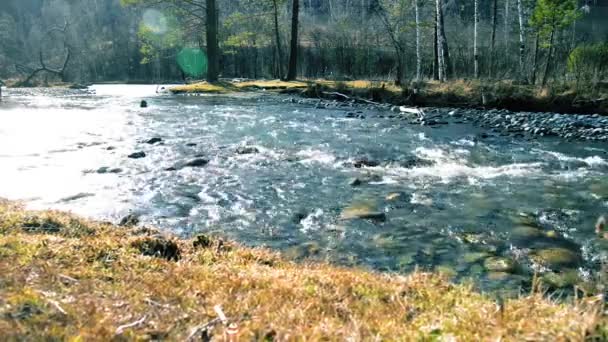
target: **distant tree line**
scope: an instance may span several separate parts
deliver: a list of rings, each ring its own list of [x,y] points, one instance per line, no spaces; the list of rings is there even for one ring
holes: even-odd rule
[[[62,0],[3,0],[0,4],[0,79],[16,78],[25,79],[36,72],[33,78],[40,82],[56,79],[75,82],[132,81],[156,82],[192,78],[175,61],[183,48],[197,48],[205,52],[208,60],[205,77],[213,82],[219,78],[271,78],[390,79],[401,85],[410,81],[434,79],[442,81],[461,78],[510,79],[525,83],[545,84],[553,80],[574,81],[581,83],[597,82],[606,78],[608,54],[608,0],[92,0],[84,1]]]

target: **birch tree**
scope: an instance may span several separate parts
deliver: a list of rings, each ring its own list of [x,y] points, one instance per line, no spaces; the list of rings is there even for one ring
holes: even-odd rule
[[[441,82],[445,82],[447,79],[447,63],[449,63],[446,57],[448,56],[447,45],[447,41],[445,36],[443,14],[442,4],[442,0],[436,0],[436,13],[437,36],[438,58],[438,77]]]
[[[479,0],[474,0],[474,74],[476,79],[479,78],[479,58],[478,39],[478,35],[479,13]]]
[[[421,43],[420,18],[419,0],[414,0],[415,14],[416,36],[416,81],[420,81],[421,77],[421,70],[422,60],[420,47]]]

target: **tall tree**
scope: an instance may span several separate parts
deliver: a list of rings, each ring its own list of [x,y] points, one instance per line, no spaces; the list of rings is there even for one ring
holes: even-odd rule
[[[281,43],[279,24],[278,15],[278,0],[272,0],[273,8],[274,29],[275,37],[275,41],[277,53],[278,63],[277,62],[278,70],[278,74],[281,78],[283,74],[283,53]]]
[[[550,72],[553,61],[554,43],[556,31],[567,27],[580,17],[581,14],[578,8],[578,0],[538,0],[531,19],[531,23],[537,30],[542,38],[548,39],[548,49],[547,58],[541,84],[545,86]]]
[[[490,78],[493,76],[494,64],[494,60],[496,36],[497,22],[497,13],[498,5],[497,0],[492,0],[492,25],[491,38],[490,47],[488,71],[488,75]]]
[[[443,82],[447,81],[448,76],[449,54],[447,41],[444,28],[443,7],[442,0],[436,0],[436,9],[437,17],[436,15],[437,33],[438,59],[438,76],[440,81]]]
[[[475,78],[479,78],[479,59],[478,38],[479,13],[479,0],[474,0],[474,72]]]
[[[522,0],[517,0],[518,17],[519,27],[519,67],[520,77],[524,77],[525,72],[524,68],[525,46],[525,39],[524,18]]]
[[[219,75],[219,60],[218,31],[218,12],[216,6],[216,0],[206,0],[206,32],[207,54],[208,59],[207,82],[217,82]],[[186,2],[190,0],[182,0]]]
[[[419,0],[414,0],[415,12],[416,39],[416,81],[420,81],[421,77],[421,66],[422,62],[421,51],[421,41],[420,43],[421,38],[420,19]]]
[[[289,60],[288,71],[286,78],[286,80],[295,80],[297,76],[298,49],[298,39],[299,17],[299,0],[293,0],[292,5],[292,12],[291,33],[290,56]]]

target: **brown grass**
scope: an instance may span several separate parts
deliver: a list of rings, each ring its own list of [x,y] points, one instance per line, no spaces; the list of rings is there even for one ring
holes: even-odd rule
[[[183,340],[198,326],[216,318],[214,305],[221,305],[229,319],[238,324],[240,340],[409,340],[435,341],[455,338],[462,341],[485,340],[582,340],[591,334],[606,337],[605,323],[602,319],[603,300],[595,297],[568,303],[555,303],[538,294],[507,300],[500,305],[488,297],[474,291],[471,286],[450,284],[443,275],[418,272],[403,276],[383,274],[322,264],[299,264],[287,261],[277,254],[264,249],[253,249],[217,239],[182,240],[160,236],[154,229],[120,228],[109,224],[88,221],[63,212],[30,212],[13,203],[2,201],[0,209],[0,340],[141,340],[156,339]],[[161,241],[163,246],[178,246],[179,255],[150,252],[151,241]],[[221,336],[225,327],[219,322],[210,335]]]

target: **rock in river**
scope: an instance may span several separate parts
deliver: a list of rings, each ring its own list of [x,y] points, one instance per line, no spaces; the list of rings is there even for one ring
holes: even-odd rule
[[[500,257],[491,257],[484,260],[484,268],[491,272],[512,272],[515,270],[516,266],[515,262],[511,259]]]
[[[209,160],[202,158],[196,158],[187,162],[182,166],[185,167],[202,167],[208,164],[209,162]]]
[[[128,158],[134,159],[138,159],[146,157],[146,156],[145,152],[141,151],[139,152],[135,152],[131,154],[128,155]]]
[[[236,153],[239,154],[243,155],[246,154],[254,154],[259,153],[259,149],[255,147],[251,146],[241,146],[243,147],[239,147],[236,149]]]
[[[367,159],[368,158],[361,158],[359,159],[358,159],[353,162],[353,166],[356,168],[369,167],[375,167],[379,165],[380,165],[380,163],[376,161]]]
[[[359,219],[369,219],[373,220],[382,221],[386,219],[385,213],[378,211],[376,207],[372,204],[366,203],[357,203],[345,208],[342,212],[340,218],[344,220]]]
[[[536,251],[537,252],[532,253],[531,258],[533,261],[543,266],[553,269],[557,269],[565,267],[575,267],[579,265],[582,261],[582,257],[577,253],[568,249],[559,247],[555,247]]]
[[[162,138],[156,137],[150,139],[146,141],[145,142],[145,143],[150,144],[154,144],[162,142]]]

